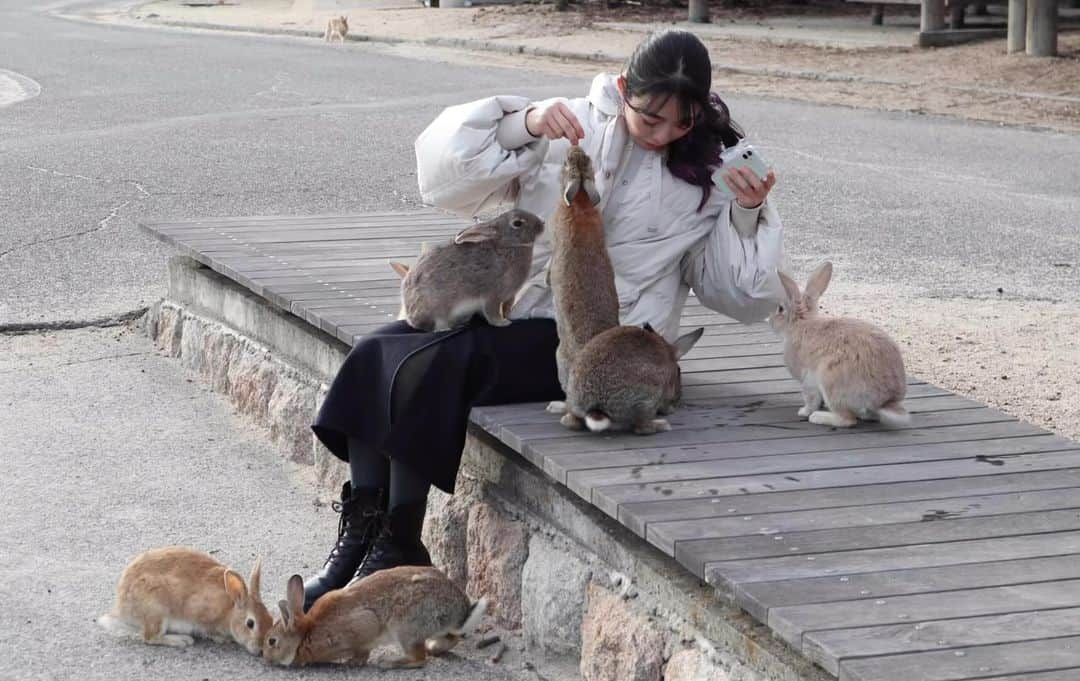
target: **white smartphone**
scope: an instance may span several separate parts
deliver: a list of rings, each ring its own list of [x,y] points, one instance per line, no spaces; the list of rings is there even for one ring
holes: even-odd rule
[[[727,200],[731,200],[736,197],[723,178],[723,174],[729,169],[734,168],[747,167],[763,181],[767,178],[769,170],[768,165],[757,149],[744,139],[733,146],[724,150],[721,154],[722,163],[714,172],[712,176],[713,182],[721,197]]]

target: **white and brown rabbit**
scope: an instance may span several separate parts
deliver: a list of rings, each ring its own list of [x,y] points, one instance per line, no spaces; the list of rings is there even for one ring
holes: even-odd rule
[[[887,425],[903,425],[911,420],[902,403],[906,392],[906,376],[900,348],[883,330],[869,323],[851,318],[827,318],[818,316],[818,300],[832,277],[832,264],[826,261],[811,274],[805,290],[801,292],[795,281],[782,272],[778,273],[787,298],[770,317],[770,326],[784,338],[784,360],[793,377],[801,382],[804,402],[797,414],[813,423],[838,427],[854,427],[858,419],[878,420]]]
[[[148,550],[134,558],[123,571],[116,589],[116,600],[112,610],[97,620],[102,627],[115,635],[140,639],[149,644],[183,647],[193,644],[195,635],[221,642],[232,639],[253,654],[260,654],[263,637],[272,624],[272,618],[260,597],[260,560],[255,563],[248,587],[241,576],[206,553],[185,547],[166,547]]]
[[[582,347],[595,336],[619,324],[619,304],[612,264],[606,248],[602,216],[596,205],[599,201],[591,158],[578,146],[571,146],[561,172],[562,199],[551,221],[552,254],[548,275],[552,290],[559,343],[556,354],[559,381],[565,392],[570,365]],[[547,409],[561,414],[566,406],[560,402],[552,402]]]
[[[349,29],[348,24],[348,19],[345,15],[329,18],[324,34],[324,40],[331,43],[335,38],[343,44]]]
[[[649,325],[643,327],[619,326],[602,332],[585,345],[574,360],[568,376],[566,411],[560,422],[569,429],[598,431],[628,429],[643,435],[670,430],[670,424],[662,416],[672,413],[681,398],[681,372],[678,362],[702,336],[704,329],[700,328],[681,337],[672,345]]]
[[[401,290],[403,318],[414,328],[424,331],[445,331],[464,324],[475,314],[480,313],[493,326],[504,326],[510,323],[506,315],[518,291],[527,279],[531,265],[535,240],[543,232],[544,224],[540,218],[526,211],[514,209],[506,212],[492,220],[474,225],[461,231],[452,242],[427,247],[411,269],[397,262],[390,265],[402,276]]]
[[[284,666],[320,663],[365,664],[371,651],[384,643],[398,643],[404,654],[393,666],[416,667],[425,666],[427,655],[446,652],[478,625],[486,608],[486,598],[471,604],[463,591],[438,570],[430,567],[405,566],[379,571],[345,588],[329,592],[316,601],[307,614],[303,613],[303,580],[298,574],[290,577],[287,588],[287,599],[279,603],[282,617],[273,626],[264,639],[263,656],[268,662]]]

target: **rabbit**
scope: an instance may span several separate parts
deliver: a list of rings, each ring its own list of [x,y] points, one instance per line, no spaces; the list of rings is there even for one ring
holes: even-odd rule
[[[644,327],[618,326],[598,334],[580,350],[569,371],[566,407],[561,423],[568,428],[578,430],[586,428],[595,432],[611,429],[631,429],[637,434],[645,435],[670,430],[668,420],[659,417],[673,412],[681,398],[681,371],[677,360],[687,353],[702,336],[704,327],[679,337],[673,345],[646,323]]]
[[[307,614],[303,613],[303,579],[298,575],[291,576],[287,586],[287,599],[280,602],[281,617],[266,635],[263,645],[263,656],[270,663],[285,666],[321,663],[365,664],[372,649],[387,642],[398,642],[405,656],[392,662],[392,666],[423,667],[428,654],[440,654],[447,651],[479,624],[488,605],[485,597],[471,604],[465,593],[440,571],[431,567],[404,566],[379,571],[347,587],[329,592],[316,601]]]
[[[261,560],[257,560],[250,576],[250,590],[241,576],[206,553],[185,547],[167,547],[148,550],[134,558],[123,571],[116,589],[116,600],[112,610],[97,620],[102,627],[117,636],[140,638],[148,644],[186,647],[194,642],[193,636],[199,636],[222,642],[232,639],[253,654],[260,654],[263,636],[272,624],[272,618],[260,597]]]
[[[346,15],[339,15],[341,16],[329,18],[324,34],[324,41],[331,42],[336,38],[343,44],[349,29],[348,24],[348,19]]]
[[[571,146],[561,172],[562,198],[551,221],[552,255],[548,272],[548,281],[552,289],[559,342],[556,355],[559,382],[565,393],[571,363],[584,345],[596,335],[619,325],[619,304],[613,268],[606,247],[601,213],[595,205],[599,202],[591,159],[579,146]],[[548,404],[548,411],[559,414],[565,411],[565,403],[556,401]]]
[[[817,315],[818,301],[832,277],[832,264],[826,261],[811,274],[804,292],[800,292],[798,285],[786,273],[778,272],[786,297],[770,317],[770,326],[784,338],[784,361],[793,377],[802,383],[804,406],[796,413],[812,423],[846,428],[854,426],[858,419],[879,420],[886,425],[899,426],[910,423],[910,416],[902,404],[906,391],[906,375],[900,348],[883,330],[869,323],[851,318],[822,318]]]
[[[451,243],[429,246],[411,269],[397,262],[390,265],[402,276],[401,289],[403,318],[414,328],[424,331],[444,331],[466,324],[475,313],[481,313],[492,326],[507,326],[510,322],[506,316],[518,291],[529,275],[535,241],[544,229],[544,222],[532,213],[515,209],[506,212],[494,219],[462,230]]]

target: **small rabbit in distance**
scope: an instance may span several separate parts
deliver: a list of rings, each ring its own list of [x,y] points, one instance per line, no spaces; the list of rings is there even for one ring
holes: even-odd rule
[[[331,43],[335,38],[343,44],[349,29],[348,24],[348,19],[346,15],[339,15],[341,16],[329,18],[324,34],[324,40]]]

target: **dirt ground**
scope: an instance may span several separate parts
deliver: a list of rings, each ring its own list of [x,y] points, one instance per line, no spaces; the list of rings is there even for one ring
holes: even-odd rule
[[[946,48],[926,49],[896,45],[864,47],[811,44],[769,38],[765,29],[756,38],[701,31],[717,69],[715,87],[719,92],[792,99],[852,107],[930,114],[1080,133],[1080,30],[1063,30],[1059,35],[1059,57],[1041,58],[1006,54],[1004,38]],[[821,305],[827,313],[856,315],[878,323],[901,342],[909,373],[1071,438],[1080,440],[1080,297],[1063,301],[999,299],[931,298],[890,287],[836,281]],[[446,11],[426,9],[410,0],[379,0],[348,9],[351,32],[415,41],[437,36],[578,51],[601,49],[608,55],[628,55],[644,33],[639,24],[655,25],[684,20],[686,9],[625,4],[603,10],[598,3],[573,4],[568,12],[556,12],[551,4],[504,5]],[[183,8],[177,0],[155,0],[134,11],[146,21],[191,20],[264,27],[322,29],[327,17],[297,11],[294,0],[232,0],[230,5],[205,8]],[[742,25],[770,22],[779,16],[793,22],[834,17],[858,28],[853,19],[867,19],[867,6],[833,1],[726,10],[711,2],[713,26],[731,22]],[[376,48],[432,59],[462,61],[482,59],[488,65],[522,66],[589,77],[600,68],[618,68],[617,60],[606,63],[427,47],[418,52],[414,43]],[[886,21],[915,25],[911,8],[889,8]]]

